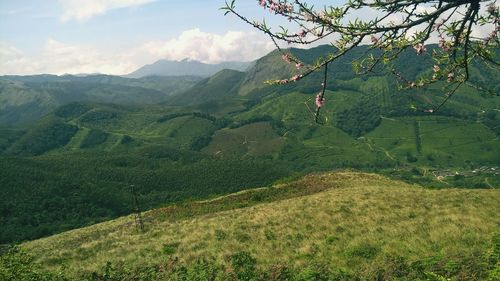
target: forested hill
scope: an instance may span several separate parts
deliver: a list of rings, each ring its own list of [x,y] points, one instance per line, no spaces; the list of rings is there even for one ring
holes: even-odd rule
[[[361,47],[333,65],[319,124],[313,121],[314,98],[321,86],[321,74],[313,74],[296,83],[271,86],[263,83],[267,80],[287,78],[298,73],[294,65],[285,63],[278,52],[273,52],[256,61],[246,72],[223,70],[208,78],[186,77],[149,77],[134,79],[100,75],[87,77],[57,76],[4,77],[0,79],[0,119],[6,127],[0,127],[0,159],[1,215],[0,242],[5,243],[36,238],[128,214],[134,209],[130,185],[134,185],[142,208],[147,209],[174,202],[204,198],[271,184],[283,178],[293,178],[309,172],[340,169],[354,169],[374,171],[433,187],[493,188],[500,186],[499,172],[500,160],[500,99],[467,87],[462,87],[439,112],[431,114],[422,111],[438,104],[446,97],[439,85],[424,89],[399,90],[393,76],[380,72],[364,76],[353,75],[351,60],[367,49]],[[430,63],[412,53],[404,53],[400,65],[407,75],[416,76],[432,67]],[[472,66],[471,72],[478,83],[486,83],[499,88],[498,77],[485,70]],[[328,49],[327,45],[307,50],[292,49],[295,54],[307,61]]]
[[[62,76],[48,75],[36,75],[34,76],[0,76],[0,126],[13,126],[30,124],[57,108],[68,103],[81,101],[109,103],[124,105],[136,105],[155,104],[165,101],[169,95],[179,93],[189,88],[202,78],[191,76],[167,77],[152,76],[139,79],[131,79],[106,75],[75,76],[67,75]]]

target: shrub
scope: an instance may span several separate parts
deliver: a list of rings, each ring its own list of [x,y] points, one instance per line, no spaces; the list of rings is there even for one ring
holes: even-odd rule
[[[285,281],[292,280],[293,275],[293,271],[287,266],[282,264],[275,264],[277,265],[273,265],[262,274],[261,279],[261,280],[272,281]]]
[[[379,253],[380,249],[379,247],[374,245],[368,244],[362,244],[353,248],[349,251],[349,255],[354,257],[358,257],[366,259],[372,259]]]
[[[257,278],[256,264],[256,260],[250,253],[243,251],[234,254],[230,257],[232,268],[234,271],[238,280],[256,280]]]
[[[11,281],[29,281],[36,280],[38,281],[69,280],[62,275],[57,275],[42,269],[39,264],[35,263],[32,256],[28,255],[27,253],[16,247],[9,247],[5,252],[0,255],[0,280]]]
[[[197,260],[187,268],[185,280],[191,280],[204,281],[217,280],[217,276],[223,271],[213,262],[211,262],[204,260]]]
[[[174,243],[165,244],[163,247],[163,253],[167,255],[169,255],[174,254],[177,250],[177,249],[180,244],[181,243],[176,242]]]
[[[334,244],[337,240],[338,242],[339,238],[335,236],[330,236],[326,238],[326,243],[332,245],[330,244]]]
[[[216,240],[221,241],[226,239],[227,237],[227,233],[222,230],[217,229],[216,231],[215,229],[215,234]]]
[[[109,134],[100,130],[94,129],[92,129],[85,138],[80,145],[80,148],[90,148],[103,143],[108,139]]]
[[[127,135],[123,135],[122,139],[121,140],[121,144],[129,144],[134,142],[134,140],[131,136]]]
[[[56,116],[63,118],[68,118],[68,119],[77,117],[85,113],[91,109],[88,105],[76,102],[72,103],[70,103],[60,107],[54,112]]]
[[[251,237],[246,233],[241,232],[237,232],[235,235],[235,239],[239,242],[243,243],[248,241],[251,240]]]
[[[264,232],[265,236],[267,240],[275,240],[276,238],[276,236],[273,231],[272,231],[268,229],[267,228]]]
[[[330,271],[326,266],[317,264],[313,264],[304,268],[295,274],[291,280],[296,281],[317,281],[326,280],[324,281],[331,280],[347,280],[343,274],[337,274],[341,272],[334,273]]]
[[[412,154],[413,153],[407,152],[406,156],[406,160],[411,163],[417,162],[418,160],[419,159]]]

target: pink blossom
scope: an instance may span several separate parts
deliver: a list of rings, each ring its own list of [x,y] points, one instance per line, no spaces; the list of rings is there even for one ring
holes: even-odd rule
[[[291,13],[295,10],[294,9],[293,5],[289,4],[290,5],[285,5],[284,8],[284,12]]]
[[[302,77],[302,75],[295,75],[289,79],[292,81],[297,81],[301,79]]]
[[[287,79],[281,79],[283,80],[279,80],[278,83],[281,84],[285,84],[289,83],[289,80]]]
[[[288,54],[284,54],[283,53],[282,58],[285,62],[290,63],[291,62],[290,57]]]
[[[278,6],[274,1],[272,2],[271,3],[269,7],[269,11],[271,12],[275,11],[273,12],[277,12],[278,8]]]
[[[443,19],[435,23],[432,29],[433,31],[438,30],[439,30],[439,29],[445,22],[445,20]]]
[[[321,11],[318,15],[320,19],[324,21],[328,21],[328,17],[326,15],[324,11]]]
[[[302,14],[302,15],[304,18],[304,20],[309,21],[313,21],[314,19],[313,17],[309,12],[305,11]]]
[[[419,43],[413,46],[413,47],[417,54],[418,55],[420,55],[427,51],[425,46],[421,43]]]
[[[301,63],[297,63],[295,66],[297,69],[298,71],[303,65]]]
[[[443,51],[447,52],[450,51],[450,47],[449,45],[443,37],[444,36],[440,35],[440,39],[438,43],[438,46],[443,49]]]
[[[454,80],[455,76],[453,72],[450,72],[447,77],[447,81],[450,82],[452,82]]]
[[[269,1],[272,3],[269,6],[269,8],[270,12],[281,13],[292,13],[294,9],[293,5],[289,4],[283,4],[277,3],[273,1]],[[261,3],[266,1],[261,0],[260,4]]]
[[[496,7],[494,2],[490,3],[487,7],[487,11],[490,15],[494,16],[495,14],[496,12],[497,14],[497,7]]]
[[[260,6],[265,7],[266,5],[266,0],[260,0],[259,3]]]
[[[316,96],[315,103],[317,108],[320,108],[324,105],[325,101],[324,96],[323,98],[322,93],[318,93]]]
[[[433,72],[436,73],[440,71],[440,67],[438,65],[434,65],[433,68]]]
[[[298,33],[296,34],[300,37],[305,37],[307,33],[305,30],[302,30]]]
[[[485,38],[485,42],[488,43],[493,40],[497,37],[498,27],[497,30],[493,30],[488,36],[489,37]]]

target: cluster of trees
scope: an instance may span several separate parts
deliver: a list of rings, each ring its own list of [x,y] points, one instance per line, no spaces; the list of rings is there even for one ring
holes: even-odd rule
[[[80,145],[80,148],[89,148],[103,143],[108,139],[109,135],[109,133],[96,129],[91,129],[88,134],[83,140]]]
[[[214,122],[218,119],[217,118],[209,114],[200,112],[181,112],[179,113],[171,113],[163,116],[158,119],[157,122],[161,123],[166,122],[173,119],[180,117],[187,116],[192,116],[201,118],[209,120],[213,122]]]
[[[214,159],[207,157],[201,157],[195,153],[159,149],[125,155],[96,153],[83,153],[47,156],[35,158],[0,158],[0,184],[3,196],[0,200],[0,244],[31,239],[95,223],[131,213],[134,207],[130,187],[131,183],[135,186],[142,209],[149,209],[173,202],[234,192],[247,188],[267,185],[289,174],[290,170],[283,164],[257,159]],[[143,153],[150,153],[146,157]]]
[[[335,125],[352,136],[357,138],[373,130],[380,124],[381,120],[381,113],[379,105],[375,102],[369,97],[364,97],[350,109],[345,110],[340,112],[336,115],[335,121]]]
[[[76,133],[78,131],[78,127],[52,118],[38,125],[38,126],[22,136],[8,151],[10,154],[33,155],[39,155],[58,147],[66,145]]]

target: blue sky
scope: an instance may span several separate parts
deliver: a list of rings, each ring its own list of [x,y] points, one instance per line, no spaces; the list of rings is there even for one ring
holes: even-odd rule
[[[220,9],[224,4],[224,0],[51,0],[0,0],[0,74],[37,74],[41,73],[60,74],[100,73],[120,75],[129,73],[146,64],[152,63],[160,59],[181,60],[187,58],[208,63],[217,63],[223,61],[250,61],[258,58],[273,50],[274,46],[268,37],[244,23],[233,15],[225,16]],[[273,26],[280,24],[288,25],[287,21],[276,21],[277,17],[260,7],[257,0],[237,0],[236,5],[239,12],[251,19],[260,20],[264,19]],[[346,0],[306,0],[307,4],[312,4],[317,8],[321,8],[325,5],[341,5]],[[378,16],[377,11],[364,10],[356,12],[349,16],[351,20],[357,17],[368,19]],[[482,27],[474,26],[473,35],[480,38],[487,36],[493,27],[487,25]],[[397,15],[386,20],[398,21]],[[421,9],[426,10],[431,7],[423,5]]]
[[[73,73],[93,73],[126,74],[145,64],[161,59],[170,59],[179,60],[187,58],[213,63],[230,60],[253,60],[271,51],[273,47],[268,38],[232,16],[224,16],[219,8],[224,5],[224,1],[216,0],[197,0],[185,1],[163,0],[0,0],[0,74]],[[256,0],[238,0],[237,7],[240,12],[254,19],[273,19],[270,13],[259,7]]]

